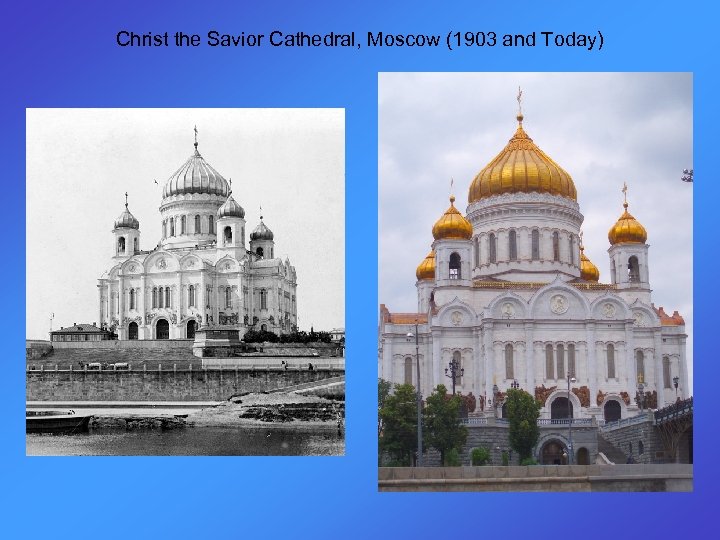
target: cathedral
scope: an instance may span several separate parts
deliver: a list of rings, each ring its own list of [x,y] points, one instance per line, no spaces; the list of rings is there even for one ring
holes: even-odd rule
[[[516,131],[502,151],[474,177],[469,189],[467,210],[464,214],[455,207],[455,197],[432,228],[433,243],[429,252],[416,269],[417,313],[395,313],[381,304],[379,320],[379,377],[396,384],[417,384],[419,364],[421,393],[426,398],[438,384],[454,385],[458,394],[472,395],[476,416],[501,415],[506,390],[519,387],[535,396],[542,405],[541,418],[585,418],[604,422],[634,416],[641,409],[660,408],[688,395],[685,321],[677,311],[670,314],[653,304],[646,228],[631,214],[625,186],[625,201],[618,200],[617,221],[608,224],[610,279],[601,282],[598,269],[584,253],[581,214],[573,178],[534,143],[523,127],[523,114],[518,112]]]
[[[247,330],[267,330],[278,334],[290,332],[297,329],[296,272],[290,261],[275,257],[274,235],[262,219],[246,239],[245,211],[232,196],[230,183],[207,162],[199,152],[196,132],[194,151],[187,161],[165,182],[160,207],[161,239],[151,251],[140,250],[140,223],[129,210],[126,196],[125,209],[115,221],[112,231],[112,260],[110,269],[98,280],[98,316],[102,327],[114,331],[120,340],[193,339],[199,326],[239,330],[241,339]]]

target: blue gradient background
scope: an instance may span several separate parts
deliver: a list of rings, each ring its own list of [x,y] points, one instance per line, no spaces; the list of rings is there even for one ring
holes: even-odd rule
[[[716,323],[714,212],[719,189],[710,169],[715,160],[710,135],[718,115],[714,28],[718,9],[705,2],[526,2],[475,1],[441,4],[437,2],[356,2],[346,7],[339,2],[92,2],[86,1],[6,3],[2,11],[0,46],[2,62],[0,151],[3,159],[4,303],[2,311],[4,366],[0,385],[5,420],[1,465],[0,538],[117,538],[364,537],[505,536],[524,533],[534,538],[567,532],[580,538],[664,538],[681,534],[694,536],[711,524],[712,496],[718,475],[718,431],[710,409],[719,375],[708,324]],[[695,381],[698,421],[695,428],[695,492],[691,494],[377,494],[376,467],[377,277],[377,71],[694,71],[695,170],[699,171],[695,212],[695,251],[706,264],[695,264]],[[24,411],[24,203],[25,107],[346,107],[347,167],[347,457],[339,458],[25,458]],[[204,33],[213,28],[223,32],[326,31],[446,32],[451,29],[527,33],[533,30],[603,32],[606,44],[600,53],[569,49],[412,49],[313,50],[303,49],[136,49],[116,47],[114,37],[117,30]]]

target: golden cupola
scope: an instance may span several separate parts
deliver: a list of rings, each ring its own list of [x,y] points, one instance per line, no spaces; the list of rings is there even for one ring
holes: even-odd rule
[[[581,279],[591,282],[598,282],[600,273],[598,269],[589,259],[584,253],[584,247],[581,243],[580,248],[580,263]]]
[[[625,211],[611,228],[608,233],[608,238],[611,245],[623,243],[637,243],[642,244],[646,243],[647,237],[647,232],[643,225],[638,221],[627,211],[628,205],[627,200],[623,204]]]
[[[517,117],[518,125],[516,132],[502,151],[484,168],[475,177],[469,189],[469,203],[499,194],[537,192],[560,196],[573,200],[577,200],[577,192],[571,176],[540,149],[526,133],[522,126],[523,116],[520,112]]]
[[[451,194],[450,199],[451,205],[441,217],[434,225],[432,229],[432,233],[435,240],[450,239],[462,239],[467,240],[472,237],[473,229],[470,223],[454,206],[455,197]]]
[[[435,251],[430,251],[430,252],[417,268],[416,272],[416,276],[418,281],[427,280],[435,280]]]

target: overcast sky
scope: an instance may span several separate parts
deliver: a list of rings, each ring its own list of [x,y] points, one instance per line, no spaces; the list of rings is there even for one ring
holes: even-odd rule
[[[607,232],[622,213],[622,184],[627,181],[629,210],[648,230],[651,284],[655,306],[663,306],[669,314],[678,309],[687,322],[689,375],[692,382],[692,338],[693,316],[692,291],[692,185],[680,181],[683,168],[692,168],[692,74],[683,73],[494,73],[384,73],[379,75],[379,299],[392,311],[416,311],[415,269],[430,250],[432,226],[449,205],[450,177],[454,177],[456,207],[466,213],[468,189],[475,175],[499,153],[516,130],[518,85],[523,89],[524,128],[537,145],[572,176],[578,193],[578,202],[585,219],[583,224],[585,253],[600,270],[600,282],[610,282]]]
[[[27,115],[27,338],[48,339],[51,312],[55,314],[53,328],[98,320],[97,279],[112,266],[113,224],[124,208],[126,190],[129,195],[129,209],[140,222],[141,250],[152,250],[160,240],[161,223],[159,209],[164,183],[193,153],[193,127],[197,125],[200,154],[223,176],[232,180],[233,196],[245,210],[248,234],[258,225],[261,204],[266,225],[275,233],[275,255],[289,258],[298,275],[298,317],[301,330],[344,327],[344,109],[29,109]]]

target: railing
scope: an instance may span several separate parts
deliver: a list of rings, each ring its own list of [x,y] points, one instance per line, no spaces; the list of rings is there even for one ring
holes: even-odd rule
[[[151,368],[144,366],[138,368],[129,363],[127,368],[114,368],[106,366],[101,366],[97,368],[76,368],[71,365],[61,368],[57,364],[48,366],[41,364],[37,366],[26,366],[26,372],[31,373],[71,372],[76,373],[111,373],[165,372],[222,371],[226,372],[241,371],[278,371],[282,372],[313,371],[319,370],[326,371],[344,371],[344,366],[330,363],[326,364],[313,364],[313,369],[309,370],[307,364],[291,364],[286,369],[284,365],[272,364],[225,365],[219,364],[207,366],[189,364],[178,368],[176,364],[163,368],[161,364]]]
[[[654,412],[654,419],[656,425],[677,419],[693,413],[693,397],[680,401],[658,410]]]
[[[510,422],[509,419],[499,418],[475,417],[471,416],[471,417],[460,419],[460,424],[473,426],[478,425],[484,425],[509,426]],[[538,419],[537,424],[540,426],[561,425],[566,426],[570,423],[570,419]],[[579,419],[573,419],[572,425],[581,427],[593,425],[593,418],[577,418]]]
[[[645,423],[649,420],[648,416],[645,414],[641,414],[636,416],[626,418],[615,421],[609,422],[605,422],[601,427],[601,431],[608,431],[623,427]]]
[[[542,418],[537,421],[539,426],[556,425],[570,425],[571,419],[567,418],[555,419]],[[575,426],[588,426],[593,425],[593,418],[572,418],[572,425]]]

